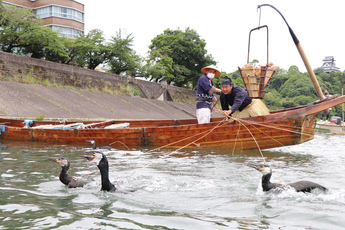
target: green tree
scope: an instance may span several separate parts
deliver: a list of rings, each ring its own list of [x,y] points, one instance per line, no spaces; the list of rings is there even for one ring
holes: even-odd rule
[[[191,88],[195,89],[198,80],[201,74],[202,67],[216,63],[211,55],[207,55],[207,50],[205,49],[206,43],[197,33],[196,31],[189,28],[186,28],[185,32],[179,29],[175,30],[167,29],[161,34],[155,37],[149,47],[150,51],[146,66],[147,72],[147,77],[157,80],[166,80],[169,84],[173,82],[176,86],[185,87],[189,87],[191,84]]]
[[[0,25],[1,30],[0,31],[0,47],[1,51],[12,53],[16,52],[20,52],[20,48],[22,47],[24,42],[23,37],[27,33],[33,28],[42,23],[41,19],[37,18],[36,15],[31,12],[31,10],[17,7],[13,6],[4,6],[4,7],[0,4],[4,8],[1,8]]]
[[[40,25],[34,25],[33,27],[28,29],[25,34],[21,35],[22,43],[22,53],[27,55],[31,55],[32,58],[42,58],[46,56],[46,53],[50,53],[51,57],[55,56],[55,57],[59,56],[62,60],[68,60],[68,57],[64,50],[64,46],[60,41],[57,32],[54,31],[47,27],[44,27]]]
[[[102,31],[97,29],[94,29],[89,32],[85,37],[86,44],[90,45],[91,49],[87,50],[86,55],[87,67],[94,70],[97,66],[103,63],[107,60],[109,54],[109,50],[106,43],[106,40]]]
[[[295,107],[298,105],[296,103],[291,101],[285,100],[282,104],[283,108],[290,108]]]
[[[63,47],[64,51],[68,58],[60,56],[59,54],[52,51],[48,50],[46,57],[46,59],[51,61],[64,63],[65,64],[76,64],[75,58],[76,58],[78,48],[76,46],[76,40],[77,42],[78,38],[73,39],[68,37],[59,37],[59,40],[61,44]]]
[[[293,98],[294,97],[302,95],[314,97],[316,101],[317,100],[316,93],[313,85],[309,77],[306,73],[304,74],[298,73],[293,75],[289,76],[289,78],[283,85],[280,89],[280,92],[283,97]]]
[[[268,105],[279,108],[283,107],[282,103],[283,103],[281,94],[276,90],[274,89],[268,90],[265,94],[263,101],[266,105]]]
[[[131,34],[122,39],[120,32],[115,35],[117,36],[112,37],[108,45],[109,53],[108,63],[110,68],[109,72],[116,74],[126,73],[132,76],[137,76],[140,68],[140,64],[141,60],[140,56],[136,54],[132,47],[134,38]]]
[[[295,97],[291,100],[294,102],[298,105],[305,105],[312,102],[316,100],[315,97],[303,95],[300,95]]]
[[[85,35],[81,35],[76,38],[74,42],[66,41],[68,52],[68,54],[71,59],[71,63],[72,63],[80,67],[86,67],[90,69],[95,69],[99,65],[103,63],[108,59],[109,55],[109,50],[106,43],[106,40],[102,31],[98,29],[94,29]]]
[[[30,55],[34,58],[40,58],[45,57],[47,52],[51,52],[52,56],[60,56],[60,59],[66,60],[68,57],[64,51],[64,46],[60,43],[56,32],[52,31],[50,28],[42,26],[42,20],[40,19],[28,9],[11,6],[5,6],[1,12],[0,23],[1,30],[0,31],[0,40],[1,50],[6,52]]]
[[[272,78],[269,86],[267,87],[270,89],[274,89],[278,91],[280,90],[280,89],[288,79],[290,77],[286,74],[277,74],[275,73]]]

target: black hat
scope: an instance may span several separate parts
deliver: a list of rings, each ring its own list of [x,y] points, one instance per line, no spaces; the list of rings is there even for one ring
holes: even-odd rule
[[[223,77],[221,81],[221,85],[230,85],[231,86],[232,85],[232,81],[231,78],[227,77],[229,76],[224,76],[226,77]]]

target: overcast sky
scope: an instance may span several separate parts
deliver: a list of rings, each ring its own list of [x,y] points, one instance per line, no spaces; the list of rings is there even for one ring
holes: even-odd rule
[[[259,25],[259,13],[257,6],[263,4],[271,4],[281,12],[295,33],[313,69],[322,66],[325,56],[334,56],[336,65],[344,72],[345,66],[344,32],[345,14],[345,0],[330,0],[326,1],[316,0],[268,0],[264,1],[252,0],[215,0],[211,1],[199,0],[120,0],[77,0],[85,5],[85,33],[93,29],[101,29],[107,37],[115,36],[117,31],[121,30],[123,34],[131,34],[134,38],[133,49],[142,56],[146,57],[151,40],[168,28],[173,30],[178,29],[184,30],[188,27],[195,30],[206,43],[206,50],[215,58],[219,69],[229,73],[237,70],[237,66],[242,66],[247,63],[249,31]],[[267,25],[269,29],[269,61],[287,70],[292,65],[297,65],[301,72],[307,72],[304,64],[293,42],[286,25],[278,13],[270,7],[261,7],[261,25]],[[249,60],[258,59],[261,65],[266,63],[266,30],[252,32],[250,55]]]

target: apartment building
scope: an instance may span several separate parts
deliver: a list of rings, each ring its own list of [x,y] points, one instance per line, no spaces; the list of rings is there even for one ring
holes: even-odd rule
[[[36,15],[43,19],[44,25],[49,27],[53,30],[58,32],[59,36],[65,36],[73,38],[79,34],[84,34],[84,5],[74,0],[3,0],[3,5],[10,5],[27,8],[32,10]]]

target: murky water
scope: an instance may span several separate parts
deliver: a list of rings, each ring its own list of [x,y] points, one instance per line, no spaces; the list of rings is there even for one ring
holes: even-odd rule
[[[345,136],[318,133],[312,141],[295,146],[263,151],[266,161],[273,169],[273,180],[282,180],[289,182],[306,179],[322,184],[331,190],[326,194],[316,192],[306,194],[289,191],[276,195],[262,193],[260,182],[261,173],[245,165],[249,162],[262,163],[262,157],[258,151],[238,151],[234,155],[224,150],[206,150],[186,149],[163,159],[164,154],[169,154],[173,150],[162,150],[146,153],[149,149],[119,149],[107,153],[110,166],[110,181],[119,181],[122,187],[142,188],[133,193],[127,194],[100,192],[100,175],[97,167],[78,155],[84,154],[85,146],[49,145],[34,143],[2,142],[0,146],[0,229],[345,229]],[[45,159],[52,156],[65,156],[71,163],[70,175],[87,176],[95,180],[83,188],[69,189],[59,181],[58,177],[61,167],[57,164]],[[142,168],[153,162],[150,166]]]

